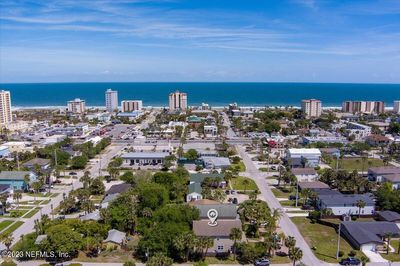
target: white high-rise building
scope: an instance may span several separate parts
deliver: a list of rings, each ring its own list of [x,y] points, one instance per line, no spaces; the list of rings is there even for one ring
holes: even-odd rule
[[[170,93],[169,96],[169,109],[170,111],[185,110],[187,109],[187,95],[188,94],[177,91],[173,93]]]
[[[302,100],[301,106],[302,110],[306,115],[308,117],[319,117],[322,113],[322,104],[320,100],[312,99],[308,99],[310,100]]]
[[[0,92],[0,125],[5,125],[12,122],[11,102],[11,98],[10,93],[11,92],[2,90]]]
[[[396,114],[400,114],[400,100],[396,101],[394,101],[393,110]]]
[[[75,99],[70,101],[69,100],[67,106],[68,112],[72,113],[73,114],[84,114],[86,110],[86,108],[85,101],[78,98]]]
[[[106,108],[107,112],[112,112],[116,110],[118,110],[118,92],[110,89],[108,89],[105,93],[105,98]]]
[[[121,101],[121,108],[122,112],[126,112],[141,111],[143,107],[143,104],[141,100],[123,100],[125,101]]]

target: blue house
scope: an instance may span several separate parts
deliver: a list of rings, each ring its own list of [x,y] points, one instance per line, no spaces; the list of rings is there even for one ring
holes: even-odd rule
[[[29,185],[29,183],[35,182],[37,180],[37,176],[32,172],[26,171],[1,171],[0,174],[0,184],[9,185],[11,190],[24,190],[28,189]],[[25,176],[29,176],[29,178],[30,182],[28,183],[26,182],[25,177]]]

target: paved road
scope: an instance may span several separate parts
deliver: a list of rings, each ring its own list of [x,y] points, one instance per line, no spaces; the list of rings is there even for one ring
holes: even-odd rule
[[[226,128],[227,127],[226,137],[231,139],[233,138],[237,138],[237,137],[236,133],[232,130],[230,121],[228,116],[225,112],[221,112],[221,113],[223,117],[223,124]]]
[[[242,146],[237,146],[237,149],[246,167],[246,171],[245,174],[254,180],[260,190],[261,195],[271,209],[283,209],[279,202],[274,195],[271,190],[265,179],[265,173],[260,172],[255,166],[253,162]],[[296,226],[291,220],[286,213],[282,213],[282,217],[280,220],[279,224],[281,228],[284,232],[286,236],[291,236],[295,237],[296,241],[296,245],[303,251],[303,257],[302,262],[309,266],[315,266],[328,265],[328,264],[318,260],[300,233]]]

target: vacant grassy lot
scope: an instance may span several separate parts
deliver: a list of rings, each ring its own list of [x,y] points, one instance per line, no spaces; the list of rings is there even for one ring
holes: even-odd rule
[[[258,188],[256,184],[252,179],[245,177],[237,176],[239,177],[232,178],[230,181],[230,183],[232,187],[232,189],[237,190],[258,190]]]
[[[344,158],[340,160],[339,161],[339,168],[342,169],[349,171],[353,171],[355,170],[360,171],[364,170],[365,172],[370,167],[378,167],[383,166],[383,161],[379,159],[370,158],[366,161],[365,162],[360,158]],[[333,160],[330,165],[334,170],[336,167],[336,160]]]
[[[297,226],[303,236],[317,257],[322,260],[327,262],[334,263],[338,262],[336,259],[337,244],[338,236],[334,228],[316,223],[312,224],[308,218],[300,217],[295,217],[291,219]],[[346,257],[353,248],[349,244],[344,238],[341,238],[340,246],[340,250],[344,252],[344,257]],[[362,254],[360,251],[356,251],[358,259]]]
[[[274,187],[271,189],[276,198],[287,198],[287,200],[292,193],[290,187],[285,188],[279,187]]]
[[[241,161],[240,162],[236,164],[232,164],[232,166],[231,164],[232,168],[238,169],[239,172],[245,172],[246,170],[245,164]]]

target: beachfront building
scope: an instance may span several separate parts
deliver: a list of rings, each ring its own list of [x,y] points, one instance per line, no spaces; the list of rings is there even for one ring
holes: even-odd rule
[[[385,103],[382,101],[344,101],[342,104],[342,111],[348,113],[354,113],[379,114],[384,112],[385,110]]]
[[[400,114],[400,100],[396,101],[394,101],[393,110],[394,113],[399,114]]]
[[[303,148],[299,149],[297,148],[287,149],[286,159],[290,167],[294,168],[303,167],[303,168],[308,167],[315,167],[319,165],[320,163],[321,157],[321,153],[319,149],[313,148]]]
[[[75,99],[70,101],[68,101],[67,106],[68,112],[72,113],[73,114],[84,114],[86,110],[86,107],[85,100],[82,100],[78,98]]]
[[[112,112],[116,110],[118,110],[118,92],[116,91],[111,90],[113,89],[108,89],[105,93],[105,100],[106,108],[107,112]]]
[[[173,93],[170,93],[169,96],[169,110],[172,111],[179,111],[186,110],[187,108],[187,94],[182,92],[177,91]]]
[[[122,112],[126,112],[141,111],[143,107],[143,104],[141,100],[123,100],[121,103],[121,108]]]
[[[312,99],[308,99],[306,100],[302,100],[301,105],[302,110],[306,115],[308,118],[312,118],[319,117],[322,113],[322,104],[320,100]]]
[[[2,90],[0,92],[0,125],[6,125],[12,122],[11,102],[11,98],[10,93],[11,92]]]

